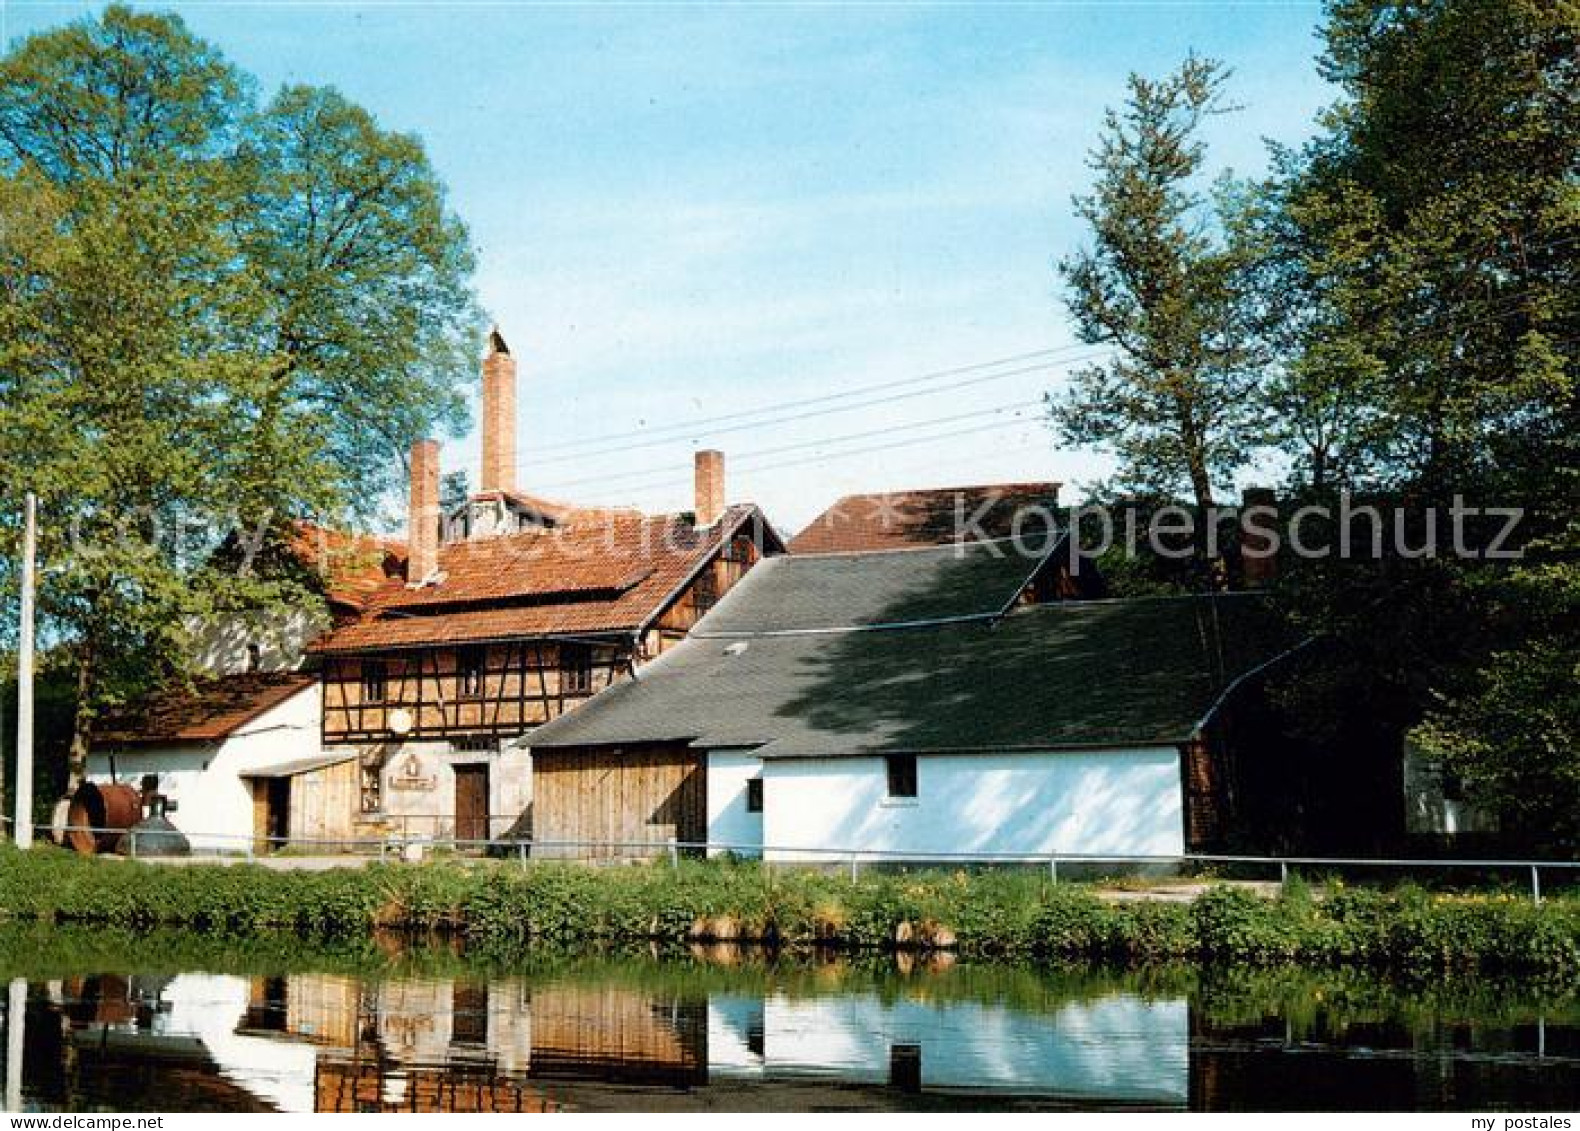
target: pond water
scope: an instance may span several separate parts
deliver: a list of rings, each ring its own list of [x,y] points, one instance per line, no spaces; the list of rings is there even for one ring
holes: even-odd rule
[[[1355,973],[1167,968],[1132,970],[754,954],[719,949],[672,954],[476,956],[442,945],[369,944],[338,951],[281,939],[243,944],[184,936],[137,936],[0,929],[0,974],[5,978],[5,1099],[12,1110],[424,1111],[917,1109],[1562,1109],[1580,1107],[1580,1003],[1574,988],[1463,981],[1398,984]]]

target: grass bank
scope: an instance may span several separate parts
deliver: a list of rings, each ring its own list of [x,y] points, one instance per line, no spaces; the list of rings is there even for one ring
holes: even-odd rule
[[[1189,904],[1104,902],[1089,888],[1026,873],[870,872],[858,880],[804,871],[770,873],[752,864],[700,862],[595,869],[575,865],[488,863],[373,866],[320,872],[275,871],[253,866],[165,866],[92,859],[44,849],[0,852],[0,917],[133,928],[178,927],[227,932],[294,930],[332,937],[365,936],[375,928],[448,932],[494,948],[530,942],[749,941],[862,949],[933,948],[1012,958],[1189,959],[1257,964],[1366,965],[1401,969],[1534,972],[1580,979],[1580,900],[1568,895],[1540,905],[1516,894],[1444,895],[1414,889],[1310,888],[1296,883],[1274,900],[1229,887],[1213,889]]]

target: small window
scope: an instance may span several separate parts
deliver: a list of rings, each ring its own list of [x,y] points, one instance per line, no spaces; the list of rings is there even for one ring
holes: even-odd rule
[[[903,1092],[920,1093],[922,1086],[922,1047],[918,1044],[896,1044],[891,1046],[890,1069],[890,1086]]]
[[[886,756],[887,789],[888,797],[911,798],[917,796],[917,763],[915,754],[891,754]]]
[[[583,695],[592,693],[593,677],[593,661],[591,649],[585,645],[564,642],[559,649],[561,693],[567,695]]]
[[[749,813],[761,813],[763,809],[763,781],[760,777],[747,780],[746,797],[746,808]]]
[[[385,665],[382,661],[364,661],[361,670],[361,698],[364,703],[372,704],[385,702],[387,695],[387,673]]]
[[[379,814],[382,809],[382,762],[369,763],[364,762],[359,768],[360,800],[360,811],[364,814]]]
[[[694,583],[692,597],[694,610],[699,616],[709,611],[717,602],[719,598],[718,582],[714,567],[711,563],[698,575]]]
[[[257,642],[247,644],[246,653],[246,670],[250,673],[260,672],[262,665],[262,658],[261,647]]]
[[[460,649],[458,653],[459,695],[464,698],[476,698],[482,696],[484,690],[486,666],[486,650],[478,645]]]

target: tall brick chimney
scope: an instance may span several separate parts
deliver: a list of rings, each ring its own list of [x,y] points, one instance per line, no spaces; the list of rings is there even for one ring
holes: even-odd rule
[[[698,450],[695,455],[695,501],[694,505],[695,523],[699,526],[711,526],[722,517],[726,507],[726,492],[724,458],[723,452],[716,450]]]
[[[1273,552],[1276,548],[1278,518],[1275,492],[1269,488],[1250,487],[1243,490],[1240,523],[1241,571],[1242,584],[1247,588],[1263,588],[1274,582],[1277,576],[1277,558]]]
[[[490,331],[487,351],[482,368],[481,432],[482,444],[481,491],[507,491],[515,489],[516,449],[516,362],[497,327]]]
[[[437,571],[440,516],[439,494],[440,489],[439,446],[436,440],[424,439],[413,444],[410,455],[410,504],[408,524],[408,560],[407,579],[409,584],[418,585]]]

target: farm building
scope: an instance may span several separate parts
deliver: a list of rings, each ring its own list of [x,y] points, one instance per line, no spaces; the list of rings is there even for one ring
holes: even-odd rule
[[[476,493],[441,511],[438,444],[422,440],[411,450],[409,536],[402,542],[356,537],[302,525],[288,548],[293,564],[325,577],[328,611],[223,617],[196,627],[196,665],[206,677],[196,690],[176,690],[130,711],[126,722],[97,742],[93,776],[158,774],[161,789],[190,791],[192,766],[235,777],[234,758],[211,759],[226,733],[176,737],[158,718],[208,718],[213,702],[253,703],[266,673],[304,670],[302,695],[290,698],[290,726],[267,724],[278,753],[264,760],[293,770],[270,775],[255,812],[237,801],[238,789],[205,787],[196,803],[183,801],[175,821],[185,832],[221,834],[231,840],[310,827],[316,836],[486,839],[523,834],[528,829],[531,775],[523,735],[626,677],[632,665],[674,645],[763,556],[783,552],[782,542],[755,506],[727,504],[723,454],[697,453],[694,510],[667,515],[567,506],[518,491],[515,482],[516,362],[496,330],[482,366],[482,480]],[[259,710],[284,710],[262,697]]]
[[[360,775],[354,824],[361,834],[482,840],[525,835],[530,826],[532,772],[524,735],[624,679],[635,663],[654,658],[684,638],[695,622],[764,556],[783,552],[782,542],[755,506],[727,504],[723,454],[707,450],[696,455],[694,510],[666,515],[562,505],[520,491],[515,484],[515,359],[496,330],[483,365],[482,481],[478,492],[441,514],[437,444],[423,441],[412,449],[408,554],[398,571],[369,593],[361,613],[309,646],[322,675],[322,746],[355,756]]]
[[[1230,778],[1237,755],[1229,721],[1236,692],[1289,647],[1262,597],[1250,595],[1122,600],[1046,600],[1065,565],[1064,542],[1058,541],[1031,557],[1003,542],[783,556],[761,563],[680,645],[586,708],[537,730],[532,736],[538,853],[641,855],[653,850],[595,842],[708,842],[781,860],[818,858],[818,850],[847,849],[919,857],[937,853],[1169,855],[1218,844],[1232,816]]]
[[[139,704],[133,719],[109,720],[89,759],[89,780],[138,784],[148,776],[174,805],[172,820],[186,832],[194,848],[236,852],[274,848],[284,840],[343,839],[351,835],[351,804],[357,776],[351,753],[324,753],[318,735],[321,692],[315,675],[297,672],[257,673],[201,680],[193,687],[169,691]]]
[[[402,544],[298,523],[285,547],[292,568],[322,586],[323,606],[216,615],[192,624],[194,683],[166,688],[108,718],[94,736],[86,776],[97,785],[118,782],[140,787],[146,782],[175,804],[170,817],[198,849],[243,851],[249,845],[266,852],[286,839],[343,839],[351,836],[357,774],[353,751],[324,752],[321,741],[321,687],[316,673],[304,670],[307,647],[335,623],[347,623],[362,614],[364,600],[404,564]]]

